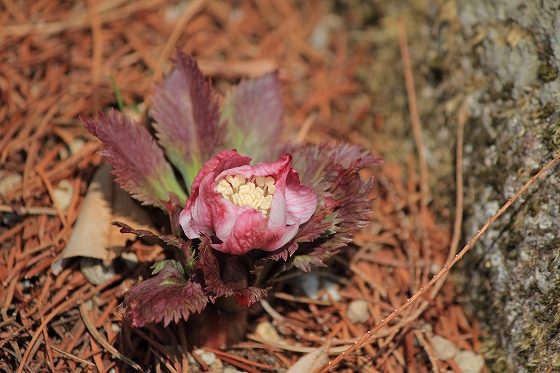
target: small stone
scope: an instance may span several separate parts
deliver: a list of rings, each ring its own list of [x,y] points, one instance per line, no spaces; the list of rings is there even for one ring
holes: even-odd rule
[[[222,373],[248,373],[245,371],[240,371],[232,367],[230,367],[228,366],[223,369]]]
[[[302,275],[298,277],[298,281],[297,284],[307,297],[314,299],[318,299],[318,292],[320,288],[320,277],[313,273],[308,273]]]
[[[337,302],[341,300],[342,298],[339,291],[339,285],[334,282],[329,280],[325,280],[324,287],[324,289],[328,295],[323,293],[322,300],[328,301],[327,300],[331,299]]]
[[[69,150],[70,148],[70,153],[73,155],[77,153],[84,147],[86,143],[84,139],[80,138],[74,138],[76,139],[72,140],[68,146]]]
[[[209,365],[209,370],[214,373],[223,373],[223,363],[220,359],[216,359],[213,363]]]
[[[360,323],[364,323],[368,321],[370,317],[370,311],[369,313],[368,303],[364,300],[353,300],[348,306],[347,312],[347,316],[350,322],[354,324]]]
[[[430,342],[433,348],[437,358],[442,361],[446,361],[449,359],[451,359],[457,355],[458,351],[456,347],[452,342],[447,339],[443,337],[438,335],[434,335],[430,340]]]
[[[214,353],[200,349],[196,349],[194,352],[208,365],[212,365],[216,360],[216,356]]]
[[[69,180],[65,179],[65,180],[60,181],[56,188],[53,191],[54,197],[57,200],[58,204],[63,211],[66,211],[72,199],[74,192],[73,186]]]
[[[484,365],[484,358],[480,355],[472,351],[460,351],[455,357],[455,361],[463,373],[479,373],[482,369]]]
[[[0,195],[4,197],[6,196],[6,193],[17,186],[22,183],[23,178],[21,174],[17,173],[11,173],[9,174],[1,177],[0,180]]]
[[[256,333],[260,335],[263,339],[269,342],[280,342],[281,338],[278,333],[275,327],[269,322],[261,322],[257,325],[256,329]]]
[[[98,285],[112,278],[116,275],[115,269],[113,263],[107,267],[102,260],[94,258],[88,257],[80,257],[80,269],[82,273],[90,283],[94,285]]]

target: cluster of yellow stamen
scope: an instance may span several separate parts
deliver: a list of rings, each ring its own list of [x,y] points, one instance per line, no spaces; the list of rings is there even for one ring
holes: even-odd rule
[[[215,190],[224,198],[239,206],[251,206],[261,212],[264,218],[267,219],[269,214],[272,201],[272,196],[276,188],[274,178],[269,176],[253,176],[248,179],[239,174],[234,176],[230,175],[219,181]]]

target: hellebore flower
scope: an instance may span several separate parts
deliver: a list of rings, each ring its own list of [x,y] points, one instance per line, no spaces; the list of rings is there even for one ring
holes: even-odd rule
[[[228,254],[241,255],[255,249],[273,251],[282,247],[295,237],[300,225],[308,221],[316,210],[317,204],[317,197],[313,189],[301,183],[297,171],[292,168],[292,155],[284,154],[278,161],[271,163],[262,163],[255,166],[250,165],[251,158],[239,155],[236,150],[224,150],[205,164],[193,180],[191,195],[187,200],[185,209],[181,212],[179,221],[187,237],[191,239],[200,237],[201,233],[212,238],[212,248]]]

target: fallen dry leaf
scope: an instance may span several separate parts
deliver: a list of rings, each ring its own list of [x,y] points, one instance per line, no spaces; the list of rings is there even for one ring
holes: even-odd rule
[[[113,259],[119,256],[126,243],[127,239],[135,239],[134,235],[121,234],[118,227],[111,225],[112,221],[119,221],[136,228],[150,230],[151,226],[149,215],[134,200],[113,181],[113,177],[110,173],[111,165],[105,162],[96,172],[87,192],[81,211],[69,240],[60,258],[52,264],[55,274],[62,269],[62,260],[74,257],[85,257],[98,259],[109,265]]]
[[[307,354],[301,358],[293,365],[290,368],[286,373],[311,373],[315,371],[328,362],[328,356],[330,345],[330,341],[324,345],[320,348],[312,352]]]

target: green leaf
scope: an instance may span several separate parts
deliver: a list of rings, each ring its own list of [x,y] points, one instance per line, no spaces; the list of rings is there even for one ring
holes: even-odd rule
[[[228,126],[231,135],[227,148],[237,149],[239,153],[249,155],[257,162],[263,162],[268,155],[269,149],[277,144],[282,130],[282,100],[281,85],[277,71],[252,80],[244,80],[227,95],[222,110],[221,122]]]
[[[107,149],[98,152],[107,158],[115,170],[111,172],[117,176],[116,180],[122,188],[144,204],[154,205],[166,211],[165,203],[175,199],[184,202],[187,196],[179,184],[170,165],[166,160],[163,152],[146,129],[123,114],[113,110],[107,115],[100,112],[98,121],[80,117],[82,122],[89,132],[101,140]]]
[[[176,65],[174,69],[156,89],[151,112],[157,123],[154,124],[158,141],[165,150],[167,156],[173,165],[179,170],[189,190],[195,176],[204,163],[223,149],[226,128],[219,123],[219,101],[213,92],[211,84],[205,80],[194,59],[178,50],[176,57]]]

